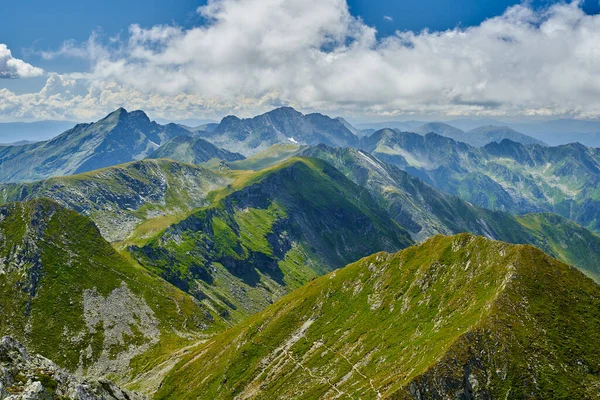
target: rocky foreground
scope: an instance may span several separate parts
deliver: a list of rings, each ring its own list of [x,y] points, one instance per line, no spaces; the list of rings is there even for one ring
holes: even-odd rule
[[[140,400],[146,398],[138,393],[129,392],[118,387],[110,381],[104,379],[96,380],[88,380],[77,377],[60,368],[51,361],[39,355],[30,355],[24,346],[9,336],[5,336],[0,341],[0,400],[38,400],[62,399],[93,400],[97,399],[108,400]]]

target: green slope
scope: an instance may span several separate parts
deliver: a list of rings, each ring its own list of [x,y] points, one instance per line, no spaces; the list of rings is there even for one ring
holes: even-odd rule
[[[0,208],[0,335],[11,335],[25,344],[30,350],[44,355],[68,370],[99,376],[105,374],[128,380],[168,359],[173,351],[198,339],[199,335],[212,333],[225,325],[220,318],[194,299],[158,277],[124,259],[103,239],[95,225],[88,219],[49,200],[44,199],[20,203],[11,203]],[[151,373],[145,385],[153,386]]]
[[[152,159],[164,158],[186,163],[199,164],[214,159],[226,161],[232,161],[243,160],[244,156],[240,154],[231,152],[217,147],[203,139],[184,136],[179,136],[172,139],[160,147],[147,157]]]
[[[197,398],[201,399],[226,398],[264,399],[281,398],[396,398],[403,399],[482,398],[564,398],[593,399],[600,395],[600,361],[597,356],[600,340],[600,288],[582,274],[529,246],[514,246],[464,234],[453,237],[438,236],[417,247],[412,247],[396,254],[378,253],[309,283],[248,320],[200,345],[186,356],[167,377],[156,397],[160,399]]]
[[[229,163],[230,168],[236,170],[250,170],[257,171],[274,165],[297,155],[303,151],[307,146],[292,144],[275,144],[265,150],[243,160]]]
[[[410,232],[414,240],[422,241],[436,234],[454,234],[468,232],[494,239],[516,244],[531,244],[541,249],[559,260],[577,267],[592,278],[600,281],[600,236],[562,217],[552,214],[530,214],[519,218],[505,212],[493,211],[474,206],[458,197],[444,193],[392,165],[384,163],[372,156],[356,149],[342,148],[332,148],[322,144],[305,150],[302,154],[320,158],[330,163],[351,180],[369,190],[382,208],[386,210],[393,219]]]
[[[412,243],[410,236],[383,211],[364,189],[352,183],[328,164],[316,159],[295,158],[257,173],[243,174],[234,184],[215,196],[214,203],[167,229],[142,247],[130,247],[131,253],[140,263],[204,302],[225,317],[237,320],[263,308],[292,289],[299,287],[310,279],[376,251],[401,249]]]
[[[65,206],[88,216],[96,223],[104,237],[110,241],[123,240],[127,238],[137,229],[136,236],[143,237],[151,233],[164,222],[174,222],[194,208],[208,205],[206,197],[210,191],[223,187],[231,181],[205,168],[166,160],[144,160],[70,176],[54,178],[32,183],[10,184],[0,185],[0,202],[20,201],[44,197],[50,198]]]

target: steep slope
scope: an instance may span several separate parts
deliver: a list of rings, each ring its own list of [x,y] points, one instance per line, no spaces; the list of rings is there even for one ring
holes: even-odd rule
[[[131,378],[168,358],[174,350],[198,338],[199,333],[211,333],[223,326],[223,321],[205,306],[158,277],[124,259],[101,236],[98,230],[90,220],[49,200],[34,200],[22,203],[13,203],[0,207],[0,329],[0,335],[11,335],[26,345],[28,349],[49,358],[68,370],[95,376],[111,375]]]
[[[301,154],[325,160],[336,168],[355,183],[366,188],[395,221],[409,231],[414,240],[422,241],[436,234],[453,234],[468,232],[489,238],[516,244],[532,244],[561,261],[575,266],[600,282],[600,236],[589,231],[566,219],[553,214],[529,214],[519,218],[507,213],[487,210],[473,205],[457,197],[441,192],[394,166],[384,163],[363,151],[347,148],[332,148],[325,145],[318,145],[306,150]]]
[[[170,140],[147,157],[155,159],[162,158],[169,159],[185,163],[198,164],[214,159],[229,161],[243,160],[245,157],[238,153],[233,153],[217,147],[203,139],[184,136],[179,136]]]
[[[111,382],[104,379],[98,380],[88,380],[77,377],[60,368],[50,360],[39,355],[30,355],[22,345],[10,337],[3,337],[0,341],[0,400],[8,399],[13,400],[44,400],[48,399],[77,400],[131,400],[144,399],[141,395],[124,390],[118,387]]]
[[[558,214],[600,233],[598,186],[600,180],[600,150],[575,144],[553,147],[519,144],[506,139],[499,143],[491,143],[481,148],[474,147],[432,133],[422,136],[413,133],[385,130],[377,132],[363,141],[363,148],[382,161],[396,165],[441,190],[458,196],[476,205],[490,209],[518,213],[538,212],[545,211]]]
[[[405,248],[412,243],[409,234],[391,220],[385,211],[379,207],[366,190],[352,183],[328,164],[316,159],[294,158],[269,169],[250,174],[246,173],[237,181],[216,197],[212,205],[196,212],[182,221],[171,226],[144,246],[131,248],[132,255],[143,265],[194,296],[209,303],[225,317],[236,320],[261,310],[290,290],[299,287],[310,279],[339,267],[375,251]]]
[[[0,182],[34,181],[51,177],[79,173],[141,159],[153,152],[158,146],[177,136],[191,136],[190,132],[174,124],[163,126],[151,121],[143,111],[136,111],[129,113],[121,108],[96,123],[88,124],[79,124],[51,140],[22,146],[12,146],[0,147]]]
[[[0,185],[0,202],[20,201],[43,197],[50,198],[65,206],[90,217],[96,224],[105,238],[110,241],[123,240],[128,237],[146,220],[183,214],[194,208],[207,205],[206,195],[211,191],[226,185],[231,181],[202,167],[165,160],[144,160],[72,176],[53,178],[40,182]]]
[[[281,143],[288,143],[313,145],[319,143],[323,143],[335,146],[354,146],[358,145],[358,139],[343,121],[320,114],[309,114],[305,115],[289,107],[283,107],[255,117],[247,119],[240,119],[234,116],[229,116],[223,119],[219,125],[211,132],[198,132],[198,134],[220,147],[249,156],[265,149],[274,144]]]
[[[464,234],[453,237],[436,237],[417,247],[412,247],[396,254],[379,253],[311,282],[250,319],[199,346],[183,359],[163,382],[157,398],[227,398],[262,399],[279,398],[442,399],[565,398],[594,399],[600,397],[600,361],[596,354],[600,343],[600,287],[577,271],[528,246],[514,246]]]

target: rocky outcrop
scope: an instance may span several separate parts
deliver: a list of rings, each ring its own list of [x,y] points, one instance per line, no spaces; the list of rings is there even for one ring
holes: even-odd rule
[[[104,379],[96,380],[89,380],[77,377],[60,368],[50,360],[37,354],[30,355],[24,346],[11,337],[5,336],[0,341],[0,400],[44,400],[57,399],[90,400],[141,400],[145,397],[137,393],[127,391]]]

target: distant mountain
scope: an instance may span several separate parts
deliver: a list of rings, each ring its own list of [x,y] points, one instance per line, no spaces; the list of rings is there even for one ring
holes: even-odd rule
[[[425,124],[411,131],[424,135],[428,133],[435,133],[439,135],[451,138],[457,141],[463,142],[477,147],[481,147],[493,142],[500,142],[506,139],[525,144],[531,144],[546,145],[545,143],[532,137],[520,133],[506,126],[491,126],[493,125],[482,126],[465,132],[448,124],[436,122]]]
[[[221,192],[213,196],[214,204],[196,212],[157,235],[144,246],[130,248],[131,254],[144,266],[207,304],[226,318],[236,321],[262,309],[291,290],[297,288],[311,279],[376,251],[404,248],[413,243],[409,234],[396,223],[377,204],[367,191],[348,180],[340,172],[321,160],[304,158],[295,158],[254,174],[245,174]]]
[[[496,142],[498,143],[505,139],[511,140],[511,141],[527,145],[530,144],[535,144],[543,146],[547,146],[547,144],[542,141],[518,132],[506,126],[497,126],[487,125],[469,131],[465,133],[466,137],[464,141],[474,146],[482,147],[489,143]]]
[[[600,207],[597,192],[600,179],[600,150],[577,144],[549,147],[516,143],[506,139],[499,143],[492,143],[480,148],[474,147],[434,134],[421,135],[390,130],[381,130],[364,140],[364,148],[382,161],[396,165],[441,190],[458,196],[476,205],[490,209],[518,213],[548,211],[561,215],[600,233],[600,222],[597,217]]]
[[[208,205],[207,195],[211,191],[225,186],[232,181],[204,168],[165,160],[144,160],[67,177],[58,177],[32,183],[17,183],[0,185],[0,203],[28,200],[38,198],[50,198],[64,206],[90,217],[99,228],[103,236],[110,241],[119,241],[130,237],[145,221],[164,216],[186,215],[191,209]],[[144,236],[151,234],[153,230],[148,227],[148,232],[143,225],[137,233]],[[156,228],[152,222],[151,227]]]
[[[475,206],[457,197],[442,192],[392,165],[387,164],[364,152],[348,148],[332,148],[325,145],[319,145],[305,150],[300,154],[322,159],[336,168],[353,182],[369,190],[379,204],[396,222],[407,230],[416,241],[422,241],[438,234],[450,235],[459,233],[468,232],[494,239],[516,244],[530,244],[539,248],[548,254],[564,262],[575,266],[588,275],[600,282],[600,236],[560,216],[547,213],[533,214],[517,217],[504,212],[492,211]]]
[[[248,156],[264,150],[274,144],[283,143],[304,144],[311,145],[321,143],[337,146],[358,146],[358,138],[348,126],[347,122],[340,119],[333,119],[321,114],[309,114],[305,115],[289,107],[283,107],[249,119],[240,119],[234,116],[229,116],[223,119],[218,126],[211,131],[199,131],[199,135],[216,145],[233,152],[238,152]]]
[[[117,379],[149,371],[171,355],[173,347],[187,345],[202,333],[212,333],[223,326],[223,321],[208,308],[153,274],[136,265],[132,264],[103,239],[95,225],[87,218],[50,200],[41,199],[20,203],[11,203],[0,207],[0,336],[10,335],[24,344],[28,349],[51,359],[63,368],[90,376],[105,376],[109,374]]]
[[[355,128],[362,130],[371,130],[375,131],[387,128],[392,129],[398,129],[402,131],[413,131],[417,128],[427,123],[423,121],[413,121],[391,121],[379,122],[363,123],[355,124]]]
[[[533,247],[510,245],[464,234],[451,237],[438,236],[417,247],[412,247],[395,254],[378,253],[313,281],[282,299],[257,315],[210,339],[193,350],[168,374],[155,397],[159,399],[272,398],[448,399],[560,398],[592,399],[597,397],[600,376],[592,372],[600,369],[597,351],[600,345],[600,287],[577,271],[549,257]]]
[[[442,136],[450,137],[458,141],[466,142],[465,132],[450,125],[444,123],[438,122],[431,122],[415,128],[409,131],[424,135],[432,132]]]
[[[54,176],[74,174],[132,161],[146,157],[162,144],[177,136],[191,136],[190,132],[174,124],[163,126],[151,121],[143,111],[128,112],[121,108],[96,123],[88,124],[79,124],[51,140],[22,146],[0,147],[0,182],[34,181]]]
[[[25,141],[30,141],[32,142],[46,140],[53,138],[61,133],[77,124],[76,122],[66,121],[37,121],[35,122],[0,122],[0,143],[11,143]]]
[[[199,138],[194,138],[187,136],[179,136],[172,139],[153,152],[147,157],[156,159],[161,158],[171,159],[176,161],[195,164],[199,164],[213,159],[217,159],[227,161],[235,161],[244,159],[245,157],[238,153],[233,153],[215,146],[206,140]]]

